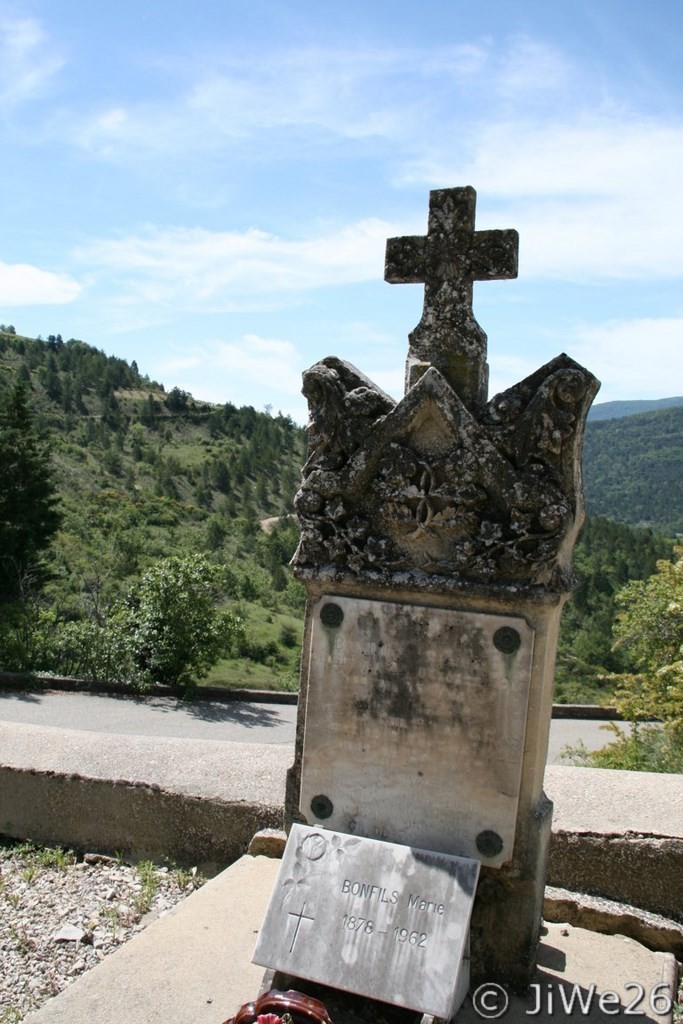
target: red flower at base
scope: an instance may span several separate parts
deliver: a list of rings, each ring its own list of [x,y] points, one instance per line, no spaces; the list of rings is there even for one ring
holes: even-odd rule
[[[234,1016],[228,1019],[224,1024],[332,1024],[323,1003],[302,993],[291,990],[284,992],[272,989],[254,1001],[243,1005]],[[275,1009],[280,1010],[280,1015],[271,1011]],[[267,1011],[260,1014],[260,1010]]]

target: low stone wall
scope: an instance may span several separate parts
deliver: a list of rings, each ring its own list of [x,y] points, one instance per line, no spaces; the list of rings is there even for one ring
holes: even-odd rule
[[[627,904],[683,922],[683,776],[551,765],[546,768],[545,788],[554,805],[547,880],[550,885]]]
[[[0,767],[0,832],[11,837],[49,844],[60,844],[82,850],[121,854],[126,859],[176,863],[180,866],[197,866],[205,875],[212,875],[232,863],[245,853],[255,832],[266,827],[279,827],[282,822],[282,807],[245,802],[231,802],[167,791],[156,786],[5,767]]]
[[[603,835],[578,832],[554,831],[551,838],[548,866],[548,884],[571,890],[603,897],[621,902],[683,922],[683,839],[644,836],[631,832],[612,835]]]
[[[245,854],[256,831],[281,827],[283,818],[284,775],[292,754],[285,748],[258,748],[235,744],[206,744],[193,750],[196,773],[192,792],[183,792],[177,781],[187,777],[184,741],[155,741],[154,748],[167,771],[156,771],[163,784],[130,781],[154,760],[150,754],[143,758],[139,748],[152,740],[110,738],[110,745],[125,743],[115,760],[109,754],[85,775],[84,758],[93,745],[86,738],[53,729],[48,738],[59,737],[60,764],[56,749],[37,756],[47,731],[24,726],[26,737],[21,757],[16,752],[11,763],[0,764],[0,834],[139,859],[174,862],[213,874]],[[554,807],[548,870],[548,885],[613,900],[683,922],[683,777],[558,766],[546,768],[545,787]],[[179,773],[169,770],[178,743],[183,759]],[[121,764],[129,766],[128,778],[121,778]]]

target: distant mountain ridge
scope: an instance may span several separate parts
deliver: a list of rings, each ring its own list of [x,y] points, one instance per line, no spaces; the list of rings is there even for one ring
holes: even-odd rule
[[[683,533],[683,403],[619,418],[588,421],[586,429],[584,447],[584,479],[587,513],[591,516],[604,516],[618,522],[647,527],[669,536]]]
[[[619,400],[596,404],[591,407],[588,417],[588,421],[595,421],[625,417],[629,416],[683,405],[683,396],[649,400]]]

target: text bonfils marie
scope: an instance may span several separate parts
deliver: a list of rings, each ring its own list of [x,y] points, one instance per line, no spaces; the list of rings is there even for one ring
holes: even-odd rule
[[[344,879],[342,883],[341,892],[358,898],[384,904],[395,905],[399,902],[400,894],[396,889],[390,891],[386,888],[372,883]],[[430,912],[440,915],[444,914],[445,904],[425,899],[418,894],[408,893],[405,896],[408,909]]]

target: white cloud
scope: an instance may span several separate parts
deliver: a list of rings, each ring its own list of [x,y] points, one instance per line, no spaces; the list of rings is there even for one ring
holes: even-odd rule
[[[269,389],[289,395],[299,395],[301,388],[301,356],[290,342],[280,339],[264,338],[254,334],[245,334],[238,343],[221,342],[216,345],[213,353],[215,361],[222,370],[234,373],[242,379],[261,386],[265,377],[268,381]]]
[[[44,92],[50,81],[63,64],[62,59],[54,54],[54,48],[37,20],[30,18],[14,18],[0,16],[0,110],[11,108]]]
[[[493,86],[504,99],[517,102],[529,100],[530,96],[537,95],[545,102],[559,90],[564,89],[573,79],[572,69],[566,57],[558,50],[539,40],[526,36],[514,37],[508,48],[501,53],[493,75]]]
[[[445,96],[452,105],[453,92],[481,74],[489,59],[488,49],[472,43],[431,48],[306,48],[235,58],[234,53],[200,54],[194,62],[186,57],[172,66],[176,80],[186,79],[175,97],[112,105],[84,117],[62,119],[54,128],[62,136],[67,133],[76,144],[101,157],[114,160],[144,159],[148,154],[214,150],[238,141],[242,150],[250,139],[269,136],[269,158],[277,146],[300,149],[315,144],[327,144],[332,137],[354,140],[383,138],[404,144],[408,132],[421,135],[426,109]]]
[[[520,270],[525,276],[573,280],[678,278],[683,272],[679,225],[683,220],[683,121],[634,114],[621,94],[613,100],[601,75],[573,64],[567,54],[534,37],[521,37],[431,48],[301,49],[234,58],[219,52],[182,64],[180,90],[175,98],[114,104],[71,127],[60,125],[60,136],[71,130],[76,143],[105,158],[132,162],[162,155],[166,175],[169,151],[180,161],[213,149],[241,165],[255,160],[302,159],[341,136],[352,153],[352,142],[371,138],[394,147],[386,160],[395,166],[394,184],[434,187],[473,183],[480,194],[479,227],[517,226],[521,234]],[[182,232],[196,266],[204,268],[210,245],[231,264],[204,274],[204,298],[221,293],[233,281],[250,288],[261,257],[263,274],[258,287],[268,293],[306,286],[296,280],[299,269],[314,287],[329,261],[339,269],[344,253],[329,250],[323,237],[313,266],[313,242],[294,244],[258,232],[237,236]],[[156,250],[154,233],[137,240],[134,260],[145,256],[157,265],[156,277],[149,263],[144,273],[147,299],[164,301],[164,279],[178,285],[182,274],[170,272],[179,236],[160,230],[155,239],[172,247],[169,260]],[[366,278],[362,252],[358,276],[340,270],[339,283]],[[181,291],[200,292],[191,269],[180,283]],[[378,254],[384,242],[372,238],[371,251]],[[358,253],[356,236],[348,240]],[[344,238],[333,242],[344,249]]]
[[[43,270],[29,264],[9,264],[0,262],[0,304],[4,306],[19,306],[61,304],[73,302],[78,298],[82,290],[81,285],[71,277]]]
[[[604,383],[597,399],[601,402],[618,399],[659,397],[680,394],[683,380],[683,318],[644,318],[627,321],[615,321],[600,325],[583,327],[579,330],[577,341],[568,353],[586,366]]]
[[[258,229],[250,229],[245,232],[213,232],[203,228],[150,228],[143,234],[127,238],[99,241],[79,251],[76,257],[91,270],[119,275],[123,287],[146,302],[164,303],[191,308],[200,302],[203,309],[225,310],[268,307],[286,292],[302,292],[325,286],[340,285],[382,278],[386,238],[392,233],[392,226],[378,219],[367,219],[330,232],[301,240],[284,239]]]
[[[176,381],[195,395],[208,401],[223,402],[230,400],[238,404],[250,404],[260,409],[266,399],[279,408],[297,408],[297,418],[301,419],[305,403],[301,396],[301,373],[304,360],[293,344],[285,339],[263,337],[255,334],[244,334],[239,339],[230,341],[217,340],[207,341],[193,348],[192,355],[168,354],[154,366],[154,373],[172,385]]]

